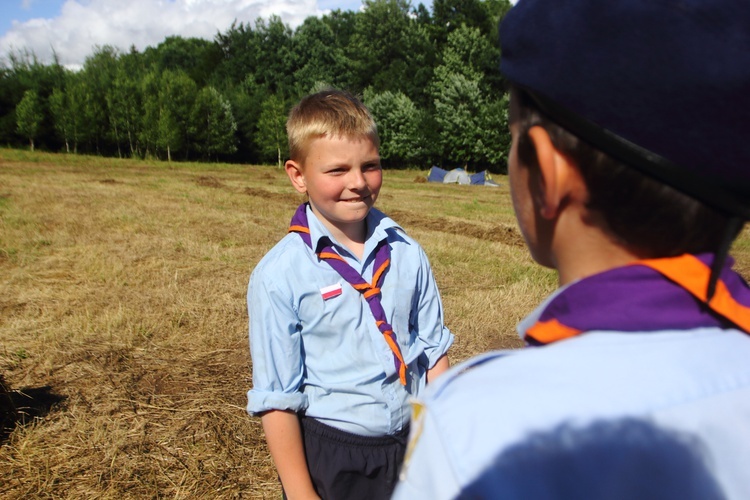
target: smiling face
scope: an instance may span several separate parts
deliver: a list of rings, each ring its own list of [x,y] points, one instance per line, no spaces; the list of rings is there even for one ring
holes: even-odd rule
[[[294,187],[298,192],[307,194],[313,211],[323,223],[337,237],[342,234],[351,239],[363,238],[365,230],[364,219],[376,200],[382,184],[382,173],[378,148],[370,137],[333,137],[325,136],[311,139],[307,147],[307,153],[303,161],[299,162],[291,160],[286,163],[286,170]]]

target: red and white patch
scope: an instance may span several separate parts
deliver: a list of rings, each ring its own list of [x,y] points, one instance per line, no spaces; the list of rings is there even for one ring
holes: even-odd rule
[[[338,296],[342,294],[342,285],[339,283],[321,288],[320,291],[323,299],[326,300]]]

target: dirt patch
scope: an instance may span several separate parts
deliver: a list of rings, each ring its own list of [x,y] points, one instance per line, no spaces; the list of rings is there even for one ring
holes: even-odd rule
[[[226,185],[217,178],[213,176],[201,176],[197,178],[196,183],[200,186],[206,187],[221,188]]]
[[[413,227],[424,229],[465,236],[473,238],[502,243],[510,246],[521,247],[525,245],[523,238],[517,229],[511,226],[499,225],[492,227],[486,227],[458,221],[450,221],[427,217],[422,216],[411,212],[390,211],[389,215],[400,224],[405,227]]]
[[[278,193],[259,188],[246,187],[243,191],[247,195],[271,201],[279,202],[293,206],[297,206],[305,200],[300,195],[293,193]]]

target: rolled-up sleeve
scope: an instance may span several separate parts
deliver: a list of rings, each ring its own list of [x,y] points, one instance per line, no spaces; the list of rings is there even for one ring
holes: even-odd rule
[[[291,294],[281,290],[271,277],[261,269],[257,269],[251,276],[247,296],[249,319],[249,329],[250,347],[253,366],[252,387],[247,394],[248,398],[247,411],[250,415],[257,415],[268,410],[284,410],[299,411],[307,408],[307,397],[300,390],[304,373],[304,365],[298,316],[293,306]]]
[[[446,354],[454,340],[454,336],[444,324],[444,316],[442,302],[430,264],[424,250],[420,249],[420,266],[418,303],[415,309],[415,314],[412,320],[412,326],[416,329],[418,340],[428,361],[428,368],[432,368],[439,359]]]

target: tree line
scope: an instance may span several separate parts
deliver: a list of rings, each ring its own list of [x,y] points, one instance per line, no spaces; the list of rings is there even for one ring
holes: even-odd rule
[[[360,12],[336,10],[322,17],[308,17],[294,31],[277,16],[233,25],[210,40],[173,36],[141,52],[132,47],[125,53],[111,46],[95,47],[78,72],[67,69],[57,61],[42,65],[32,53],[12,52],[0,70],[0,143],[54,151],[169,160],[216,161],[280,164],[287,154],[285,123],[288,110],[301,96],[329,85],[359,94],[374,114],[381,138],[381,157],[386,167],[463,166],[471,170],[505,171],[510,139],[507,130],[507,88],[499,72],[498,22],[510,8],[509,0],[435,0],[429,11],[423,4],[413,7],[409,0],[363,0]]]

